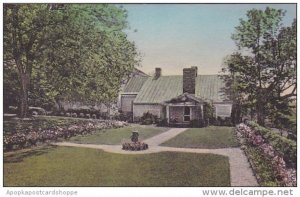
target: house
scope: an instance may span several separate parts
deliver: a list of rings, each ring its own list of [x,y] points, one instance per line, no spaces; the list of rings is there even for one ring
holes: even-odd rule
[[[161,68],[156,68],[154,76],[140,76],[132,77],[125,86],[123,90],[120,94],[120,110],[124,113],[128,113],[132,115],[133,121],[137,121],[142,117],[144,113],[148,112],[156,116],[161,119],[165,119],[168,125],[178,124],[179,125],[188,125],[194,122],[200,122],[204,117],[204,111],[205,103],[210,102],[213,106],[215,117],[225,118],[231,116],[232,103],[224,94],[222,90],[225,85],[218,75],[198,75],[198,67],[183,68],[183,75],[169,76],[163,76]]]

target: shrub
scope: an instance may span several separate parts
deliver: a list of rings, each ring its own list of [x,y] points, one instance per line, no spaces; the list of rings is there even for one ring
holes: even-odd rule
[[[248,157],[254,168],[258,171],[257,175],[258,179],[265,176],[262,175],[262,173],[266,173],[262,170],[264,165],[271,166],[273,174],[272,175],[274,183],[278,182],[282,186],[296,186],[296,174],[295,165],[296,160],[294,160],[296,156],[296,146],[294,148],[295,142],[276,134],[271,131],[252,122],[248,122],[249,126],[242,124],[236,126],[237,136],[242,146],[246,153],[249,152]],[[260,156],[262,162],[258,162],[259,160],[255,154]],[[266,178],[262,178],[262,182],[266,181]],[[271,176],[267,176],[267,178],[271,178]],[[263,186],[269,185],[268,183]],[[256,150],[254,151],[248,151],[250,150]]]
[[[126,142],[122,144],[122,149],[124,150],[137,151],[144,150],[148,149],[148,144],[147,144],[143,142]]]
[[[266,128],[260,126],[256,123],[252,121],[249,121],[247,124],[248,126],[260,135],[264,137],[284,158],[287,163],[293,165],[291,166],[296,166],[297,156],[297,146],[296,142],[280,135]]]
[[[127,125],[127,123],[118,121],[99,121],[91,120],[89,121],[81,122],[68,126],[39,130],[29,129],[28,131],[20,132],[9,133],[5,133],[3,137],[4,147],[4,151],[9,151],[37,145],[39,143],[43,143],[47,142],[56,141],[60,138],[67,139],[73,136],[80,135],[85,135],[90,133],[94,131],[94,129],[102,129],[119,128]]]
[[[121,110],[116,118],[116,120],[118,120],[123,121],[132,122],[133,113],[131,112],[123,112]]]
[[[98,114],[98,118],[101,119],[105,120],[109,119],[109,116],[107,112],[99,112]]]
[[[145,112],[141,118],[141,120],[142,124],[147,125],[152,124],[156,124],[158,122],[158,118],[157,116],[152,114],[148,112],[146,112],[146,114]]]
[[[160,118],[159,120],[158,118],[157,126],[166,126],[167,124],[167,120],[165,117],[164,119]]]
[[[252,147],[248,147],[245,151],[246,154],[249,159],[251,164],[254,169],[256,176],[260,185],[265,186],[281,186],[280,182],[276,180],[276,177],[272,168],[271,162],[265,158],[259,149]]]
[[[190,121],[190,127],[198,128],[199,127],[203,127],[204,125],[204,121],[202,120],[194,120],[196,119]]]
[[[61,111],[55,114],[57,114],[62,116],[66,115],[70,115],[72,117],[88,118],[92,118],[91,117],[95,119],[102,117],[102,119],[109,119],[106,117],[108,116],[104,114],[106,113],[102,113],[95,109],[81,108],[70,108],[65,111]],[[61,113],[64,112],[64,114]]]
[[[207,126],[210,124],[211,124],[211,119],[215,118],[213,116],[214,109],[213,106],[214,105],[210,102],[205,102],[203,106],[203,113],[204,125]]]

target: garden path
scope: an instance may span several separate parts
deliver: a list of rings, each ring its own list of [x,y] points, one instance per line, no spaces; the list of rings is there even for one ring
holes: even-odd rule
[[[156,146],[165,142],[183,132],[188,129],[186,128],[172,128],[167,131],[160,134],[154,136],[143,141],[144,142],[148,144],[150,146]]]
[[[162,133],[143,141],[149,145],[149,149],[141,151],[128,151],[122,150],[121,145],[105,145],[87,144],[83,144],[71,143],[67,142],[53,143],[54,145],[61,146],[77,147],[99,149],[112,153],[127,154],[145,154],[161,152],[166,151],[176,152],[199,153],[203,153],[216,154],[226,156],[229,158],[230,170],[231,182],[231,186],[258,186],[257,180],[253,174],[252,170],[246,156],[243,151],[239,148],[233,148],[211,149],[182,148],[170,147],[160,146],[158,145],[168,140],[185,131],[187,128],[173,128],[163,133]]]

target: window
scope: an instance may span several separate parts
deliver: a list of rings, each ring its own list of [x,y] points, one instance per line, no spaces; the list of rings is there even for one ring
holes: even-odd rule
[[[190,107],[184,107],[184,121],[190,121]]]

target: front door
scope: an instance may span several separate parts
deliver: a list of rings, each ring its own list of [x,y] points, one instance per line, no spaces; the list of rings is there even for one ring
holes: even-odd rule
[[[191,118],[191,108],[186,106],[185,108],[184,106],[184,117],[183,118],[184,122],[190,122]]]

